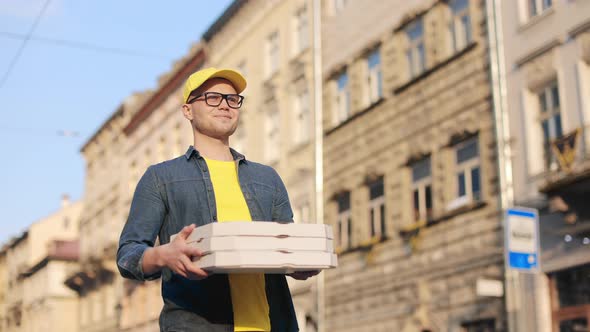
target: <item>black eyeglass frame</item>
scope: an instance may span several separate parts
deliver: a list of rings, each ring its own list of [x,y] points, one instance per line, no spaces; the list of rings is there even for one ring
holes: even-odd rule
[[[199,98],[203,96],[205,97],[205,103],[209,106],[215,107],[220,106],[224,99],[230,108],[237,109],[241,108],[242,105],[245,98],[244,96],[237,94],[224,94],[217,92],[205,92],[192,97],[191,99],[189,95],[189,99],[187,100],[187,104],[191,104],[193,103]],[[221,98],[218,104],[210,104],[207,97],[210,94],[221,96]],[[231,106],[227,98],[231,96],[235,96],[239,97],[238,107]]]

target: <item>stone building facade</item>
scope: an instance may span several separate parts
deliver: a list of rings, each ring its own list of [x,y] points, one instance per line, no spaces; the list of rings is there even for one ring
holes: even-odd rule
[[[128,141],[123,131],[125,126],[135,114],[138,104],[145,98],[145,94],[133,94],[126,99],[87,141],[81,149],[85,162],[85,185],[83,199],[86,204],[80,220],[80,253],[78,269],[67,276],[64,281],[66,285],[77,292],[80,300],[79,309],[76,319],[79,331],[119,331],[121,322],[121,303],[123,303],[125,285],[119,274],[116,264],[116,254],[120,232],[128,214],[129,206],[128,196],[132,189],[129,179],[127,151]]]
[[[540,264],[541,273],[535,277],[524,275],[518,276],[521,289],[513,292],[534,310],[517,313],[519,322],[528,321],[534,331],[580,331],[589,329],[590,319],[590,213],[586,203],[590,184],[590,2],[586,1],[502,1],[500,8],[503,32],[506,95],[508,144],[512,152],[510,159],[513,171],[512,204],[537,209],[539,213],[541,257]]]
[[[483,281],[501,283],[503,279],[503,261],[501,215],[498,204],[496,149],[487,46],[485,0],[454,1],[325,1],[322,34],[324,89],[324,184],[325,222],[334,226],[339,254],[339,268],[326,271],[326,331],[501,331],[505,325],[504,298],[483,296],[476,286]]]

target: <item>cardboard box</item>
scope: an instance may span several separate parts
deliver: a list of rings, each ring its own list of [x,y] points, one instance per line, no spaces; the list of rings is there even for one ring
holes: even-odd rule
[[[216,251],[257,250],[299,251],[311,251],[334,252],[333,240],[324,238],[286,237],[252,236],[222,236],[218,237],[201,238],[196,241],[188,242],[188,244],[200,250],[203,254]]]
[[[189,236],[186,241],[189,245],[197,247],[204,255],[193,260],[201,268],[214,273],[278,273],[283,274],[302,271],[320,270],[337,267],[337,257],[334,253],[332,226],[320,224],[305,224],[266,222],[223,222],[213,223],[198,227]],[[171,241],[177,236],[173,234]]]
[[[296,271],[305,271],[320,270],[337,267],[337,255],[327,252],[313,252],[309,251],[305,252],[269,251],[220,251],[208,254],[194,260],[199,267],[207,271],[215,273],[266,273],[285,274],[292,273]]]
[[[284,237],[311,237],[333,239],[333,235],[331,226],[322,224],[302,224],[290,223],[268,222],[251,222],[216,222],[197,227],[187,239],[187,243],[197,241],[202,238],[207,238],[225,236],[261,236]]]

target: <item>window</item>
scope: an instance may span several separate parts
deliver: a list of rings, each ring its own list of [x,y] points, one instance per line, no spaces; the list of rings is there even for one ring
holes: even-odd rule
[[[279,137],[280,119],[279,112],[276,108],[268,114],[266,120],[266,124],[265,128],[266,132],[266,141],[265,154],[267,162],[274,162],[278,160],[279,156],[280,136]]]
[[[368,103],[366,104],[370,105],[374,103],[379,100],[382,96],[382,77],[380,56],[379,47],[370,53],[367,58],[367,71]]]
[[[294,23],[295,21],[295,35],[294,42],[295,40],[294,51],[294,55],[298,54],[304,50],[309,46],[309,40],[308,21],[307,10],[306,6],[303,6],[295,12]]]
[[[385,210],[384,187],[383,177],[380,177],[379,179],[373,182],[368,185],[369,189],[369,217],[371,233],[371,238],[380,237],[385,237]]]
[[[408,38],[409,44],[406,54],[407,59],[410,71],[410,78],[414,78],[420,74],[425,70],[425,51],[423,37],[424,37],[423,24],[422,18],[418,20],[409,25],[406,29],[406,33]]]
[[[417,221],[427,221],[432,219],[432,188],[431,165],[431,158],[429,157],[412,164],[412,176],[413,198],[414,220]]]
[[[539,107],[539,119],[543,132],[544,156],[545,166],[547,170],[553,170],[557,168],[557,159],[551,149],[551,141],[563,135],[561,122],[560,107],[560,101],[557,82],[553,81],[547,85],[538,93]]]
[[[452,43],[452,53],[456,53],[464,48],[472,41],[470,16],[469,13],[469,0],[451,0],[449,4],[452,14],[450,25],[450,31]]]
[[[279,67],[279,34],[277,30],[269,35],[267,42],[267,76],[269,77],[273,75],[277,71]]]
[[[70,224],[70,219],[68,217],[64,217],[63,222],[63,228],[67,230],[69,228]]]
[[[552,4],[553,0],[525,0],[527,1],[528,11],[529,18],[540,15],[541,14],[545,11],[552,7]]]
[[[334,120],[334,124],[338,124],[344,121],[350,117],[350,95],[348,85],[348,76],[346,71],[343,71],[338,77],[336,83],[337,87],[336,98],[336,103]]]
[[[336,225],[336,246],[342,249],[351,247],[352,239],[351,235],[352,231],[351,218],[351,211],[350,192],[345,192],[340,194],[336,197],[338,208],[338,213]]]
[[[481,183],[478,141],[475,137],[456,146],[457,183],[457,194],[458,198],[464,198],[468,202],[481,200]]]
[[[475,321],[467,322],[461,324],[462,328],[462,332],[492,332],[496,331],[495,327],[495,323],[494,319],[482,319],[484,320],[479,320]]]
[[[310,111],[310,107],[309,94],[307,88],[305,88],[296,95],[295,102],[295,107],[294,140],[295,146],[309,141],[310,137],[311,122]]]

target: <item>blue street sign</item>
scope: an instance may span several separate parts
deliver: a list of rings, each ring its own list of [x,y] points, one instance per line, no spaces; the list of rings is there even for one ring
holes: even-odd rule
[[[537,210],[528,208],[516,207],[507,210],[505,218],[505,232],[506,244],[505,249],[508,268],[516,269],[527,272],[535,272],[539,271],[540,262],[539,261],[539,237],[538,226],[539,220]]]

